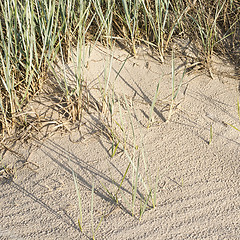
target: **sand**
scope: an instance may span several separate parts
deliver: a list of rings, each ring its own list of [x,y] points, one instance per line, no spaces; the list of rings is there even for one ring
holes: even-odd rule
[[[35,97],[30,109],[38,114],[43,129],[36,135],[33,127],[27,134],[30,138],[22,138],[15,142],[7,141],[10,150],[2,148],[2,165],[8,166],[5,170],[1,169],[0,182],[1,186],[0,199],[0,239],[93,239],[92,225],[97,239],[240,239],[240,183],[239,179],[240,165],[240,133],[228,124],[240,128],[236,104],[239,97],[239,80],[233,79],[234,67],[215,57],[215,69],[221,70],[228,74],[217,74],[213,70],[212,79],[206,70],[201,70],[201,66],[176,53],[175,67],[176,71],[176,88],[180,84],[183,72],[186,65],[191,72],[186,73],[177,96],[171,117],[168,121],[172,90],[172,75],[171,56],[167,57],[164,64],[160,64],[156,55],[144,47],[139,47],[137,57],[130,57],[126,51],[116,48],[113,53],[113,62],[109,90],[114,87],[114,97],[115,103],[112,129],[122,140],[125,135],[116,122],[121,123],[119,109],[120,105],[122,117],[122,125],[128,138],[125,153],[121,145],[112,159],[112,143],[109,137],[110,122],[109,115],[94,102],[101,102],[98,84],[103,83],[104,69],[109,53],[104,47],[94,46],[87,64],[84,77],[88,83],[90,106],[84,111],[81,123],[70,124],[62,118],[57,104],[48,105],[50,96],[43,93]],[[135,151],[135,164],[139,156],[139,172],[149,186],[155,186],[156,177],[159,176],[156,189],[156,208],[151,208],[151,201],[139,221],[140,202],[147,195],[144,186],[139,179],[134,213],[133,217],[127,201],[131,204],[132,186],[132,167],[124,179],[119,195],[119,205],[114,202],[109,194],[115,194],[129,163],[126,151],[131,157]],[[73,170],[76,176],[82,202],[83,232],[78,228],[79,206],[73,176]],[[160,88],[153,114],[153,123],[147,128],[150,108],[160,79]],[[74,59],[65,67],[70,86],[73,80],[72,73],[76,65]],[[94,184],[93,215],[93,224],[91,218],[92,185]],[[143,152],[148,165],[147,173],[144,169]],[[135,137],[135,147],[133,143],[132,128],[129,117],[131,118]],[[129,106],[128,112],[124,96]],[[103,215],[99,228],[95,231]],[[212,140],[210,131],[212,127]]]

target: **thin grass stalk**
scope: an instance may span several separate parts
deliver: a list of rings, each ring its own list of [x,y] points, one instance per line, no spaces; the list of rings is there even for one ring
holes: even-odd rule
[[[67,101],[69,101],[70,97],[69,94],[68,83],[66,75],[66,65],[64,60],[64,56],[60,37],[59,35],[59,39],[60,53],[61,58],[63,69],[63,75],[64,75],[63,79],[64,83],[64,87],[63,87]]]
[[[158,180],[159,170],[158,170],[155,182],[155,187],[153,188],[152,186],[151,175],[152,174],[148,173],[149,169],[148,162],[147,163],[145,155],[144,153],[144,149],[142,145],[142,155],[145,171],[145,172],[147,176],[147,181],[148,189],[145,190],[151,189],[145,193],[147,194],[148,196],[150,192],[153,192],[153,196],[151,193],[151,196],[153,208],[155,208],[156,204],[156,195],[158,183]]]
[[[112,40],[111,35],[112,37],[112,26],[113,14],[114,10],[113,10],[115,6],[115,0],[112,0],[106,1],[107,8],[105,13],[105,15],[101,6],[100,0],[93,0],[93,3],[95,7],[98,17],[99,15],[100,23],[103,29],[105,29],[105,36],[107,39],[107,44],[112,47]]]
[[[52,49],[53,45],[51,45],[52,42],[52,44],[59,40],[60,36],[59,34],[56,34],[58,22],[55,20],[54,22],[54,14],[56,14],[57,19],[59,14],[61,4],[61,0],[59,4],[56,12],[55,9],[55,5],[56,1],[55,0],[48,4],[47,4],[45,0],[41,5],[37,0],[36,6],[37,14],[38,14],[36,18],[38,22],[37,21],[38,25],[40,31],[38,35],[42,38],[42,41],[43,45],[41,51],[41,55],[39,63],[39,69],[43,65],[46,57],[47,57],[49,61],[51,57]]]
[[[104,72],[104,82],[102,86],[100,83],[100,89],[102,97],[102,113],[106,113],[107,109],[107,108],[109,105],[109,96],[108,92],[109,86],[111,75],[113,60],[113,51],[111,55],[111,56],[108,57],[105,65]]]
[[[85,48],[86,44],[85,37],[87,31],[89,27],[89,25],[87,25],[87,20],[89,16],[90,12],[90,7],[91,1],[87,6],[87,1],[85,0],[81,0],[80,3],[80,14],[78,26],[78,32],[77,51],[77,61],[76,80],[76,90],[77,96],[81,98],[82,93],[83,73],[83,67],[85,64],[86,59],[85,58]]]
[[[177,89],[175,89],[175,60],[174,60],[175,58],[174,51],[172,51],[172,94],[170,107],[168,116],[167,121],[168,122],[169,122],[172,115],[173,110],[174,106],[174,103],[180,89],[182,85],[183,79],[185,75],[186,71],[186,69],[184,69],[184,72],[183,72],[181,80]]]
[[[124,194],[120,191],[118,192],[120,193],[122,198],[124,202],[127,206],[130,212],[131,212],[131,205],[127,199],[126,198]]]
[[[113,193],[107,188],[105,184],[103,184],[100,180],[100,183],[103,188],[112,199],[113,200],[115,201],[116,199],[114,195],[115,194],[111,194]],[[114,179],[113,181],[115,182]]]
[[[236,130],[240,132],[240,128],[238,128],[236,127],[231,124],[227,123],[227,124]]]
[[[139,154],[137,161],[137,166],[135,175],[133,174],[133,178],[132,193],[132,216],[134,216],[134,212],[136,197],[138,185],[139,171],[139,164],[140,160],[140,156]],[[132,172],[134,173],[135,171]],[[135,177],[135,180],[134,178]]]
[[[137,171],[137,168],[133,160],[130,156],[126,150],[124,150],[124,152],[132,166],[135,172]],[[149,190],[147,185],[144,180],[144,179],[140,173],[139,172],[139,176],[138,177],[142,183],[147,193],[148,192],[149,194]]]
[[[152,102],[149,114],[149,119],[147,127],[148,129],[153,121],[153,115],[152,117],[153,112],[156,102],[159,90],[160,85],[160,81],[163,79],[161,78],[158,83],[154,97],[153,101]]]
[[[34,43],[36,39],[34,39],[34,23],[33,18],[34,13],[31,5],[31,8],[29,2],[28,3],[28,4],[26,6],[27,10],[26,8],[27,29],[27,33],[29,33],[29,36],[27,36],[27,42],[28,48],[26,56],[27,56],[26,61],[26,87],[25,92],[23,96],[20,104],[22,104],[27,96],[33,79],[34,69],[33,70],[33,65]]]
[[[154,35],[155,39],[156,40],[159,53],[161,62],[164,62],[164,36],[167,32],[165,28],[168,16],[169,10],[169,6],[170,0],[166,1],[167,0],[155,0],[155,11],[154,11],[156,16],[153,15],[151,9],[147,6],[148,4],[148,0],[146,6],[145,1],[146,0],[142,0],[142,3],[144,8],[144,12],[148,19]]]
[[[194,1],[191,7],[189,4],[182,12],[180,16],[179,16],[175,22],[174,26],[173,24],[168,34],[168,37],[165,44],[164,51],[166,51],[168,47],[169,43],[172,38],[173,35],[176,29],[183,17],[183,16],[187,14],[188,12],[192,7],[193,6],[195,5],[196,1],[197,0],[194,0]]]
[[[125,104],[127,108],[129,119],[132,131],[133,138],[133,142],[134,150],[135,152],[136,142],[135,137],[135,133],[133,124],[130,111],[129,106],[125,95],[124,93],[124,98]]]
[[[2,126],[2,133],[4,136],[4,130],[6,129],[8,134],[10,134],[8,123],[7,119],[6,110],[5,111],[3,103],[2,99],[3,99],[1,91],[0,92],[0,109],[2,113],[3,117]]]
[[[92,235],[92,239],[95,240],[95,236],[96,232],[99,228],[101,224],[104,217],[104,214],[101,218],[96,228],[94,228],[94,221],[93,217],[94,218],[93,214],[94,202],[94,189],[95,191],[94,185],[94,181],[92,185],[91,198],[91,225]]]
[[[239,98],[237,101],[237,112],[239,120],[240,122],[240,109]],[[238,128],[231,124],[227,123],[227,124],[236,130],[240,132],[240,128]]]
[[[140,215],[139,220],[141,221],[143,215],[146,209],[147,205],[149,201],[149,199],[152,193],[152,190],[151,190],[146,198],[145,199],[144,204],[142,207],[142,203],[141,201],[140,211]]]
[[[166,33],[166,29],[165,28],[167,20],[167,19],[169,16],[168,14],[169,10],[169,6],[170,0],[166,1],[155,0],[156,16],[158,28],[158,47],[160,54],[162,62],[165,60],[163,59],[164,53],[164,36]]]
[[[126,147],[127,139],[126,135],[126,131],[123,124],[122,110],[119,97],[118,98],[118,104],[119,110],[120,120],[120,124],[119,126],[123,133],[123,142],[124,140],[123,145],[123,149],[127,148]]]
[[[122,1],[124,12],[125,17],[124,20],[126,22],[128,29],[128,30],[130,33],[130,34],[132,45],[134,55],[136,56],[136,45],[135,41],[137,37],[138,25],[138,19],[140,4],[140,0],[133,0],[133,3],[132,1],[122,0]]]
[[[129,163],[122,178],[121,183],[119,185],[117,190],[115,194],[115,198],[117,205],[118,203],[118,194],[122,186],[124,180],[126,176],[128,171],[131,164],[130,161]]]
[[[195,18],[191,15],[189,15],[190,17],[196,25],[200,35],[202,45],[203,45],[204,49],[205,59],[207,63],[210,63],[211,59],[216,43],[221,41],[230,35],[231,34],[225,34],[225,35],[222,39],[218,40],[218,38],[217,21],[226,3],[226,0],[222,3],[219,1],[217,1],[217,6],[216,6],[214,18],[212,20],[211,12],[209,12],[207,17],[205,17],[206,13],[205,12],[205,7],[201,2],[201,0],[199,3],[200,7],[198,11],[197,12],[197,19]]]
[[[81,231],[82,233],[83,231],[83,222],[82,211],[82,207],[81,196],[78,188],[77,181],[74,171],[72,171],[74,180],[75,187],[77,194],[78,198],[79,208],[80,218],[78,220],[78,224]]]
[[[15,87],[14,84],[13,72],[11,62],[11,39],[12,41],[11,34],[11,30],[10,32],[11,26],[10,27],[11,19],[11,11],[10,6],[8,0],[8,5],[5,0],[5,4],[4,6],[1,2],[1,8],[6,10],[4,12],[3,10],[4,19],[9,19],[9,21],[5,20],[6,29],[6,33],[8,41],[6,43],[5,39],[1,21],[0,22],[0,30],[2,42],[2,46],[3,54],[0,50],[1,64],[3,68],[3,75],[4,77],[1,76],[1,81],[2,79],[3,86],[8,94],[10,105],[10,113],[14,113],[16,108],[15,107],[14,90]],[[5,109],[3,114],[6,116],[8,112],[8,109]]]
[[[175,84],[175,64],[174,57],[175,59],[174,52],[173,50],[172,52],[172,93],[171,102],[170,106],[169,113],[168,117],[167,122],[170,121],[171,116],[172,114],[174,104],[174,100]]]

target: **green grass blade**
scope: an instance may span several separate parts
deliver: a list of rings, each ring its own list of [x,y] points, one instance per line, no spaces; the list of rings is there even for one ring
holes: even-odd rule
[[[120,184],[119,185],[115,195],[116,202],[118,203],[118,197],[117,197],[120,190],[122,186],[124,180],[126,176],[128,171],[131,164],[132,163],[129,163],[123,177]]]
[[[139,170],[139,163],[140,157],[139,155],[137,162],[137,167],[135,175],[135,179],[133,187],[132,185],[133,190],[132,197],[132,214],[134,217],[134,212],[136,197],[138,184]]]
[[[116,145],[114,149],[113,147],[113,151],[111,157],[113,158],[115,155],[119,145],[120,141],[118,141],[117,145]]]
[[[160,81],[163,79],[161,78],[158,83],[154,97],[154,98],[152,102],[149,114],[149,119],[148,123],[147,128],[149,128],[153,120],[152,113],[153,115],[153,112],[156,102],[159,90],[160,85]]]
[[[82,232],[83,232],[82,223],[83,225],[82,212],[82,208],[81,197],[78,187],[76,177],[74,171],[72,171],[73,176],[74,180],[75,188],[77,193],[79,206],[80,218],[79,220],[78,218],[78,224],[81,231]]]
[[[137,167],[135,165],[133,160],[132,159],[129,155],[126,149],[125,148],[124,152],[132,166],[133,166],[134,171],[137,171]],[[139,178],[141,181],[146,191],[149,192],[149,190],[143,178],[139,172]]]
[[[152,192],[152,190],[151,190],[145,200],[144,205],[144,206],[140,208],[140,216],[139,220],[141,221],[141,219],[145,211],[150,197]]]
[[[240,129],[239,129],[231,124],[227,123],[227,124],[236,130],[240,132]]]

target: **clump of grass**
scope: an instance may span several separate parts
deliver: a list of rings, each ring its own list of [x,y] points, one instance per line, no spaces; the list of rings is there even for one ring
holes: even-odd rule
[[[103,220],[104,216],[105,215],[102,215],[98,224],[96,228],[94,225],[94,190],[95,192],[94,181],[92,184],[91,197],[91,201],[90,205],[91,211],[90,209],[91,219],[91,225],[92,235],[92,239],[96,239],[95,238],[96,233],[100,226]],[[78,221],[78,225],[81,232],[83,232],[83,224],[82,207],[82,202],[80,193],[78,188],[77,179],[75,175],[74,171],[72,171],[73,175],[74,181],[75,186],[78,198],[79,210],[79,216],[80,214]]]
[[[79,1],[71,0],[67,1],[63,0],[44,1],[34,0],[26,0],[18,1],[2,0],[0,4],[0,34],[1,38],[0,45],[0,74],[1,78],[0,85],[0,106],[1,132],[10,134],[11,130],[20,126],[25,127],[24,116],[19,114],[32,96],[42,88],[44,79],[48,70],[60,54],[64,63],[68,62],[71,58],[72,49],[77,47],[77,66],[75,87],[70,90],[67,83],[61,84],[62,90],[69,100],[70,109],[69,113],[73,115],[72,120],[81,119],[81,110],[83,106],[82,95],[84,90],[83,85],[84,75],[83,77],[84,47],[88,38],[94,41],[101,41],[111,47],[114,39],[125,39],[130,45],[135,56],[137,43],[144,42],[154,48],[158,49],[160,61],[164,61],[165,52],[171,47],[171,40],[176,36],[191,37],[193,41],[201,43],[202,61],[211,62],[211,57],[216,50],[221,54],[232,54],[239,40],[240,12],[240,3],[236,0],[208,0],[195,1],[191,4],[185,1],[160,0],[150,1],[146,0],[118,1],[83,0]]]
[[[215,7],[206,6],[209,8],[206,16],[206,12],[205,7],[201,4],[203,4],[201,1],[199,2],[200,6],[199,10],[196,11],[196,17],[192,16],[191,17],[193,21],[196,25],[198,30],[201,41],[202,47],[203,45],[204,60],[209,64],[214,51],[214,48],[216,44],[222,41],[230,35],[232,34],[231,31],[227,31],[221,38],[219,32],[220,30],[217,25],[217,22],[220,16],[220,15],[224,8],[227,1],[215,1],[214,3]]]
[[[151,3],[148,1],[142,1],[144,11],[145,21],[145,27],[148,33],[147,35],[151,32],[153,36],[153,39],[147,39],[146,42],[156,46],[158,50],[161,63],[164,62],[164,58],[165,52],[168,48],[168,47],[173,35],[177,30],[181,24],[182,19],[187,13],[190,9],[190,5],[184,6],[184,4],[181,4],[181,1],[175,1],[165,0],[167,1],[159,0],[155,0],[155,4]],[[196,1],[194,1],[193,6],[194,6]]]
[[[132,45],[133,52],[136,57],[136,42],[138,35],[138,31],[139,25],[138,26],[139,17],[141,0],[126,1],[128,0],[122,0],[123,7],[124,11],[124,15],[122,16],[122,20],[126,23],[127,27],[126,29],[124,26],[123,30],[125,38],[126,37],[128,37],[128,33],[125,31],[129,31],[130,35],[130,38]]]
[[[202,53],[200,60],[210,65],[212,55],[216,52],[223,54],[230,54],[229,47],[233,51],[239,41],[240,11],[240,2],[236,0],[194,0],[192,4],[183,0],[157,0],[153,1],[145,0],[118,1],[114,0],[105,1],[99,0],[67,0],[54,0],[50,1],[30,0],[2,0],[0,4],[0,108],[0,133],[10,135],[15,128],[28,126],[25,115],[20,114],[27,103],[42,87],[48,71],[52,72],[55,76],[67,107],[66,111],[72,121],[80,121],[84,105],[84,93],[85,89],[84,69],[86,62],[86,46],[88,40],[100,41],[110,48],[114,47],[114,41],[120,39],[126,40],[131,47],[133,55],[137,55],[137,45],[143,42],[159,51],[159,60],[163,63],[166,52],[170,49],[172,40],[176,37],[190,38],[201,46],[198,50]],[[135,131],[131,117],[129,103],[124,95],[124,99],[129,118],[128,122],[132,132],[132,140],[127,134],[123,124],[119,101],[120,123],[114,120],[115,103],[114,88],[109,90],[109,86],[113,57],[113,53],[106,64],[104,81],[101,88],[102,98],[102,114],[110,113],[110,119],[109,136],[112,141],[112,158],[116,155],[118,147],[122,144],[129,163],[114,195],[105,187],[108,194],[119,204],[119,193],[123,198],[124,202],[133,216],[137,216],[136,209],[137,203],[140,197],[139,218],[140,220],[152,201],[152,208],[156,206],[156,196],[158,184],[158,172],[156,178],[152,183],[149,173],[148,165],[144,153],[140,154],[140,148],[136,141]],[[77,62],[74,85],[70,87],[66,76],[65,65],[72,57],[74,48],[76,50]],[[171,118],[175,104],[175,100],[181,86],[184,73],[178,87],[176,89],[175,78],[174,53],[172,59],[172,91],[171,102],[167,122]],[[127,200],[122,190],[123,184],[128,174],[132,177],[131,190],[131,201]],[[74,181],[78,198],[80,216],[78,220],[79,228],[83,232],[83,224],[81,196],[77,186],[76,178],[73,172]],[[93,219],[94,183],[92,187],[91,204],[92,235],[95,240],[95,234],[103,220],[103,216],[95,228]],[[155,95],[150,109],[148,127],[153,123],[153,112],[159,91],[160,81],[157,86]],[[57,59],[61,61],[63,67],[61,80],[54,70],[54,66]],[[116,133],[113,126],[114,122],[122,130],[123,140]],[[132,151],[130,155],[126,145],[128,140],[132,143]],[[138,197],[138,192],[141,184],[146,193]],[[209,145],[212,141],[213,134],[211,125]],[[233,128],[240,131],[238,127],[228,124]],[[238,103],[238,115],[240,120],[239,101]],[[144,174],[142,174],[142,164],[144,164]]]
[[[143,188],[144,188],[146,193],[139,196],[140,197],[139,216],[138,216],[140,221],[142,217],[147,208],[154,208],[156,207],[156,195],[158,188],[158,181],[159,179],[158,172],[153,185],[151,182],[151,178],[152,173],[150,172],[149,171],[148,165],[145,158],[143,149],[139,149],[139,153],[136,162],[135,160],[136,156],[134,151],[132,157],[129,154],[125,149],[125,154],[127,157],[129,161],[129,163],[132,168],[132,188],[131,203],[127,200],[123,193],[119,190],[124,201],[124,202],[129,209],[132,214],[132,216],[136,216],[135,209],[136,207],[137,193],[139,190],[139,184],[142,184]],[[140,161],[141,159],[144,165],[145,173],[146,177],[144,177],[144,175],[140,173]],[[152,206],[150,207],[149,202],[151,198],[152,204]],[[141,150],[143,154],[140,154]],[[129,167],[129,165],[127,169],[128,171]],[[126,171],[125,173],[124,177],[126,175]],[[121,184],[122,186],[122,181]]]
[[[117,190],[114,192],[102,183],[101,184],[103,188],[109,197],[114,201],[116,205],[121,205],[128,209],[132,216],[142,218],[143,215],[147,208],[155,208],[156,206],[156,194],[158,190],[158,173],[156,178],[152,184],[152,180],[151,174],[149,170],[148,164],[144,154],[143,147],[144,146],[140,147],[136,140],[135,130],[131,115],[132,108],[125,96],[124,95],[125,107],[127,111],[128,119],[128,124],[131,130],[131,140],[127,149],[125,140],[119,142],[119,144],[122,144],[124,152],[128,160],[128,163],[121,179],[119,182],[113,179],[113,183],[117,186]],[[129,174],[131,177],[131,200],[125,193],[122,188],[126,178]],[[139,187],[142,185],[145,190],[145,194],[139,194]],[[126,134],[124,130],[125,128],[122,122],[121,118],[121,125],[118,124],[126,136]],[[144,165],[144,173],[141,173],[142,165]],[[149,201],[152,201],[151,207]],[[119,195],[121,195],[121,199],[120,201]],[[118,109],[121,109],[120,104]],[[138,200],[140,196],[140,201]],[[122,118],[121,113],[120,116]]]

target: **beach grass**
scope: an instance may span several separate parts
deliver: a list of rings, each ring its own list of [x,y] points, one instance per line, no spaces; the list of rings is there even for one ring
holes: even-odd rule
[[[42,90],[50,71],[54,77],[59,88],[59,93],[64,100],[66,111],[71,122],[81,121],[83,109],[86,102],[86,79],[84,75],[84,69],[87,63],[88,43],[95,45],[99,42],[111,51],[119,43],[123,43],[130,56],[137,56],[137,46],[143,44],[157,51],[159,63],[163,63],[166,57],[171,51],[174,39],[190,39],[198,47],[199,57],[198,61],[211,72],[211,60],[214,53],[224,57],[234,59],[234,52],[240,39],[240,2],[236,0],[152,0],[38,0],[2,0],[0,4],[0,127],[1,139],[22,128],[27,128],[29,124],[26,119],[23,109],[36,94]],[[112,144],[111,158],[115,157],[120,147],[127,160],[126,170],[120,180],[115,182],[118,189],[114,192],[102,184],[103,189],[117,205],[122,204],[135,217],[142,219],[144,213],[147,209],[156,207],[159,176],[159,169],[156,174],[149,173],[147,159],[144,153],[144,147],[137,142],[132,116],[132,104],[124,94],[123,99],[123,104],[126,110],[128,126],[124,126],[123,121],[122,107],[120,103],[119,96],[115,96],[114,87],[110,86],[111,71],[114,57],[112,51],[105,63],[103,82],[99,81],[99,89],[101,97],[99,101],[101,115],[110,115],[110,124],[105,126]],[[175,75],[175,56],[172,50],[172,89],[169,89],[171,100],[168,117],[166,122],[170,121],[175,105],[175,100],[179,92],[184,76],[185,70],[178,86],[176,86]],[[94,198],[95,186],[93,181],[91,195],[91,215],[92,239],[95,239],[96,233],[103,221],[103,215],[96,227],[94,219]],[[71,61],[74,49],[76,52],[76,66],[74,74],[74,83],[69,84],[65,67],[67,63]],[[154,121],[153,114],[162,81],[160,76],[149,112],[147,127],[149,129]],[[79,204],[79,214],[78,225],[83,232],[84,220],[82,213],[81,193],[77,184],[77,178],[73,171],[73,177]],[[129,176],[131,180],[131,200],[121,188]],[[55,62],[60,60],[62,67],[61,80],[55,70]],[[116,103],[119,109],[120,119],[114,120]],[[128,58],[127,56],[116,76],[115,82]],[[213,138],[213,128],[211,124],[209,145]],[[114,123],[121,133],[121,137],[115,132]],[[238,127],[228,124],[233,128],[240,131]],[[237,107],[240,120],[239,101]],[[156,175],[155,180],[150,177]],[[141,195],[139,188],[143,189]]]
[[[76,80],[74,89],[70,90],[67,81],[59,84],[68,101],[75,101],[75,108],[71,113],[74,120],[79,120],[81,113],[84,81],[83,68],[85,59],[84,49],[88,41],[99,42],[110,47],[118,40],[123,40],[132,54],[136,56],[136,45],[143,43],[158,50],[159,54],[159,61],[164,62],[165,53],[171,48],[171,43],[174,38],[190,38],[198,44],[201,54],[201,61],[207,65],[211,63],[211,56],[216,52],[223,55],[231,54],[231,49],[233,50],[239,40],[240,4],[238,0],[197,0],[189,1],[179,0],[175,1],[167,0],[157,0],[153,1],[143,0],[124,0],[120,1],[112,0],[105,1],[101,0],[55,0],[51,1],[29,0],[2,0],[0,4],[0,70],[0,118],[1,122],[0,129],[2,134],[6,133],[10,134],[11,130],[20,127],[24,127],[24,116],[19,114],[35,93],[41,90],[48,71],[53,65],[56,58],[60,56],[62,62],[67,63],[71,57],[72,48],[77,48],[77,59]]]

